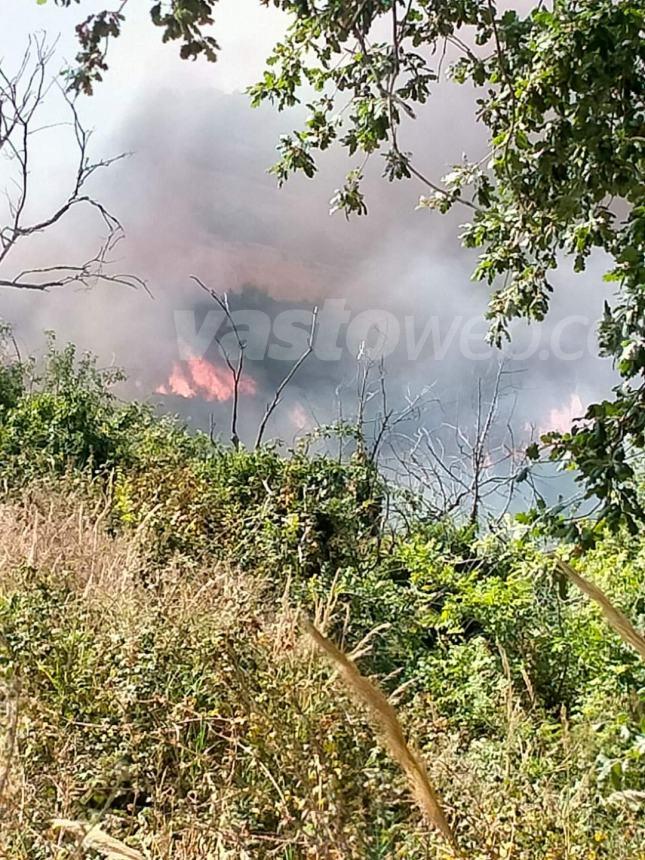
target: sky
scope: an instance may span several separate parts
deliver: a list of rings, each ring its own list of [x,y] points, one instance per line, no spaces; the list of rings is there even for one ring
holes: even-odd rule
[[[231,392],[220,348],[209,333],[218,320],[216,303],[190,279],[195,276],[220,295],[226,294],[249,344],[242,404],[242,433],[250,438],[275,388],[306,345],[311,311],[317,306],[319,342],[286,391],[284,406],[273,419],[270,433],[289,442],[297,432],[336,418],[340,400],[355,398],[356,378],[367,357],[384,358],[388,389],[395,404],[424,392],[430,406],[419,422],[471,424],[480,379],[488,391],[500,361],[505,361],[508,415],[518,435],[565,425],[591,401],[606,394],[613,380],[610,366],[596,358],[593,325],[605,296],[602,260],[595,260],[583,276],[559,271],[552,314],[543,326],[515,325],[512,346],[501,353],[484,344],[487,289],[469,280],[477,255],[459,247],[461,211],[445,216],[415,208],[423,188],[414,182],[386,183],[377,157],[367,166],[368,217],[347,222],[341,214],[329,215],[329,199],[351,164],[338,152],[325,157],[315,180],[297,177],[280,190],[268,172],[279,135],[297,127],[302,111],[278,115],[269,108],[253,110],[243,90],[260,77],[266,57],[286,25],[281,14],[252,0],[219,0],[214,30],[222,50],[217,64],[180,61],[176,45],[161,45],[160,33],[147,21],[146,3],[131,4],[123,36],[110,49],[109,71],[93,97],[80,99],[77,107],[86,127],[93,128],[92,150],[99,158],[127,152],[129,156],[93,178],[91,190],[124,223],[125,237],[114,253],[115,267],[146,279],[148,291],[110,285],[34,293],[6,289],[0,292],[0,317],[12,324],[22,353],[41,351],[45,329],[126,369],[130,378],[124,394],[146,399],[226,436],[228,404],[217,399]],[[464,153],[475,159],[485,153],[483,135],[473,119],[473,91],[442,79],[421,119],[405,130],[404,149],[411,149],[423,172],[439,180]],[[16,68],[30,34],[44,31],[55,45],[52,74],[74,56],[74,24],[102,3],[88,2],[66,10],[31,0],[3,0],[0,51],[3,69]],[[68,186],[74,161],[65,103],[53,87],[43,113],[44,130],[35,137],[32,170],[34,218],[54,206]],[[80,212],[47,233],[31,238],[9,263],[13,266],[57,264],[86,258],[101,237],[101,225],[88,212]],[[1,166],[3,184],[9,187],[11,164]]]

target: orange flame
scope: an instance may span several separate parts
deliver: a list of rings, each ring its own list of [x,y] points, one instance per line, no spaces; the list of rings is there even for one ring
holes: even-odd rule
[[[199,397],[207,401],[225,402],[234,396],[234,381],[231,372],[227,369],[219,368],[202,358],[190,358],[185,361],[175,363],[167,381],[155,389],[155,393],[163,395],[175,395],[188,399]],[[256,391],[256,382],[250,377],[243,374],[239,381],[239,394],[254,395]]]
[[[547,425],[539,427],[539,434],[542,435],[554,430],[563,433],[567,432],[570,428],[575,419],[584,415],[585,409],[580,397],[577,393],[570,394],[569,403],[565,403],[560,407],[555,407],[550,410]]]
[[[307,428],[310,423],[309,417],[301,404],[297,403],[290,409],[289,416],[292,424],[296,429],[296,430],[301,432]]]

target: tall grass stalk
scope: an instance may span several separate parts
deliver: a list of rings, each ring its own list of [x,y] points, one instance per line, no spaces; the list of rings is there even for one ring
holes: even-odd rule
[[[639,653],[641,659],[645,660],[645,639],[636,629],[627,617],[611,603],[605,594],[593,583],[581,576],[573,567],[563,560],[557,559],[557,566],[564,576],[579,588],[582,592],[599,605],[608,623],[621,637],[626,643]]]
[[[402,727],[394,709],[380,689],[371,681],[360,673],[354,662],[316,628],[308,619],[303,618],[303,627],[314,643],[329,660],[350,690],[367,709],[390,755],[405,773],[410,783],[413,795],[424,816],[437,828],[453,849],[457,850],[457,841],[444,812],[437,794],[430,782],[426,768],[418,752],[412,749],[405,739]]]

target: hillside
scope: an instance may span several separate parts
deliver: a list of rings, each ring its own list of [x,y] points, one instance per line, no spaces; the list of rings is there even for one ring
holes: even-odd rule
[[[645,744],[644,665],[605,622],[597,606],[555,573],[550,544],[528,526],[509,520],[494,532],[451,520],[433,520],[408,496],[400,496],[399,515],[387,517],[390,497],[399,497],[360,450],[341,462],[305,444],[285,457],[268,445],[253,453],[215,444],[138,404],[121,404],[111,392],[116,377],[69,350],[51,353],[46,371],[7,360],[0,370],[0,675],[5,703],[0,764],[0,856],[17,860],[90,857],[199,858],[444,858],[460,856],[421,813],[372,716],[316,648],[302,625],[306,616],[388,694],[408,738],[420,752],[464,858],[632,860],[642,855]],[[641,629],[644,616],[645,539],[609,532],[571,562]],[[121,845],[79,844],[83,823],[94,825]],[[570,559],[569,546],[555,551]]]

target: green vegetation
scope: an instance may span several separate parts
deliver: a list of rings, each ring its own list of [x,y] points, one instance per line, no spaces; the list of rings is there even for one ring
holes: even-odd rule
[[[382,687],[424,760],[463,857],[486,860],[641,860],[645,790],[644,665],[555,561],[566,558],[642,631],[645,617],[642,458],[645,442],[643,239],[643,7],[629,0],[568,0],[500,12],[494,3],[469,0],[273,0],[292,22],[250,97],[285,109],[308,97],[305,126],[282,139],[274,173],[281,183],[296,171],[314,177],[318,152],[337,144],[359,160],[331,202],[348,216],[367,214],[362,182],[368,159],[380,154],[387,180],[416,179],[425,192],[420,208],[467,207],[463,243],[482,251],[473,277],[491,287],[491,340],[499,344],[513,319],[542,320],[549,309],[552,273],[568,256],[578,272],[602,252],[618,292],[599,323],[599,348],[623,377],[612,398],[591,406],[566,434],[545,434],[528,456],[547,455],[571,468],[600,511],[594,521],[534,510],[485,530],[479,523],[431,516],[419,499],[386,481],[361,443],[362,428],[350,430],[358,444],[349,458],[331,458],[309,437],[285,457],[269,444],[254,451],[222,446],[139,403],[121,404],[112,391],[121,376],[52,343],[43,368],[5,354],[0,365],[0,677],[4,703],[0,757],[0,856],[15,860],[70,860],[83,854],[116,858],[455,858],[456,852],[416,809],[404,779],[358,701],[354,701],[303,631],[306,616]],[[452,79],[474,86],[489,147],[482,161],[463,160],[437,185],[400,143],[406,125],[428,104],[447,49],[459,52]],[[30,54],[3,91],[9,112],[4,136],[21,167],[13,223],[3,230],[3,260],[19,240],[48,228],[81,201],[98,208],[114,238],[121,224],[79,189],[98,166],[86,157],[87,136],[73,112],[80,161],[73,193],[61,209],[39,224],[25,225],[28,125],[44,91],[19,91]],[[210,31],[216,0],[150,2],[151,20],[186,58],[216,59],[218,47]],[[107,69],[107,45],[122,32],[125,1],[115,10],[96,10],[77,28],[80,50],[69,87],[89,94]],[[83,266],[43,268],[1,282],[24,290],[104,278],[122,284],[139,280],[103,274],[103,253]],[[79,844],[74,834],[96,823],[122,847]],[[36,39],[36,68],[42,76],[50,54]],[[55,0],[62,7],[85,0]]]
[[[587,495],[599,502],[604,523],[638,532],[645,517],[634,467],[645,451],[645,267],[645,149],[644,6],[631,0],[557,0],[553,3],[503,4],[483,0],[272,0],[289,18],[288,30],[269,58],[262,80],[249,89],[253,105],[269,102],[279,111],[304,103],[308,111],[301,128],[280,138],[280,159],[271,170],[281,184],[297,172],[313,178],[319,153],[337,145],[357,162],[331,200],[332,210],[360,216],[368,211],[362,184],[369,160],[377,160],[387,181],[414,180],[423,192],[419,206],[444,212],[461,205],[468,220],[460,237],[464,246],[481,250],[473,278],[492,289],[488,313],[491,341],[500,346],[513,319],[544,320],[550,306],[554,271],[570,260],[576,273],[584,270],[593,254],[609,267],[604,279],[616,284],[616,298],[607,303],[598,327],[598,351],[613,362],[622,379],[610,398],[590,405],[567,433],[553,432],[542,436],[542,452],[574,470]],[[487,150],[483,158],[464,155],[444,178],[427,177],[419,166],[424,154],[407,151],[402,141],[408,124],[422,114],[428,118],[428,140],[442,131],[432,124],[432,94],[446,68],[453,83],[473,85],[476,98],[475,115],[486,131]],[[173,0],[169,4],[151,3],[151,21],[163,30],[163,41],[180,40],[182,57],[217,59],[217,45],[209,34],[217,0]],[[105,71],[108,39],[118,36],[125,21],[122,4],[118,12],[93,13],[78,30],[81,49],[70,75],[70,87],[89,93]],[[597,535],[569,520],[559,532],[589,545]],[[60,5],[83,4],[84,0],[55,0]]]
[[[420,749],[465,856],[473,858],[638,859],[645,793],[645,670],[637,657],[606,624],[596,606],[556,576],[542,540],[527,526],[512,522],[492,533],[424,516],[410,499],[404,518],[388,521],[386,499],[395,492],[360,453],[341,463],[304,444],[285,459],[269,445],[255,452],[219,446],[138,404],[121,404],[111,391],[118,375],[53,344],[44,370],[6,358],[0,377],[0,461],[3,479],[0,509],[0,676],[7,706],[2,728],[0,854],[14,860],[79,857],[77,841],[50,828],[54,818],[95,823],[148,858],[448,858],[450,851],[413,805],[402,775],[388,757],[361,706],[352,700],[302,634],[297,615],[303,610],[391,696],[407,734]],[[645,609],[645,541],[617,531],[573,561],[641,630]]]

